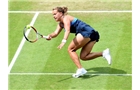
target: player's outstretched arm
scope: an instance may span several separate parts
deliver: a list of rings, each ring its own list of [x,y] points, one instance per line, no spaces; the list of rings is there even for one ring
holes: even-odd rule
[[[53,38],[57,37],[62,30],[62,26],[61,28],[59,25],[58,23],[56,30],[50,34],[49,34],[47,39],[45,40],[51,40]]]

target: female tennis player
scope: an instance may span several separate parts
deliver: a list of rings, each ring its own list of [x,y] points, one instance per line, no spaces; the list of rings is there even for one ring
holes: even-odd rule
[[[76,78],[82,76],[87,73],[86,69],[83,68],[80,62],[80,59],[85,61],[92,60],[98,57],[103,57],[107,60],[108,64],[111,64],[111,59],[110,52],[108,48],[107,49],[102,51],[103,52],[91,52],[92,49],[95,44],[95,43],[99,41],[99,33],[93,28],[89,25],[82,21],[77,18],[67,14],[68,7],[57,7],[52,9],[52,13],[54,18],[58,24],[56,29],[53,33],[49,34],[47,40],[51,40],[53,38],[57,37],[62,30],[63,28],[64,30],[64,36],[62,40],[62,41],[58,47],[60,49],[64,46],[67,41],[68,38],[70,33],[74,33],[75,35],[74,39],[71,42],[68,47],[68,52],[71,58],[77,67],[78,68],[75,74],[71,75]],[[76,51],[81,48],[80,56],[77,55]]]

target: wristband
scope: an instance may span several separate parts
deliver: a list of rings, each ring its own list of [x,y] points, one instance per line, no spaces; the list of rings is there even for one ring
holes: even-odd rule
[[[67,40],[63,39],[62,42],[62,43],[66,43]]]

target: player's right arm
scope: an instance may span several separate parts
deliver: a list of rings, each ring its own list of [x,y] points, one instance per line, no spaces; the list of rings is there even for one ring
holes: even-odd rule
[[[48,35],[47,41],[48,40],[52,40],[50,39],[53,38],[57,37],[62,30],[63,28],[59,26],[61,25],[58,24],[55,31]]]

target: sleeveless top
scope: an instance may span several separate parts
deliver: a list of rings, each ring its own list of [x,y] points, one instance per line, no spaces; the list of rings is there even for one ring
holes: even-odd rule
[[[85,37],[90,37],[90,35],[94,32],[95,32],[94,28],[93,28],[89,25],[82,21],[76,18],[74,18],[74,19],[70,24],[70,33],[75,33],[76,36],[79,32],[80,33]],[[64,31],[65,29],[63,23],[59,23],[59,24],[63,29],[64,27]]]
[[[96,42],[98,42],[100,37],[99,33],[97,33],[99,32],[93,29],[95,28],[93,28],[89,25],[82,21],[76,18],[74,18],[74,19],[70,24],[70,33],[75,33],[76,36],[79,32],[83,37],[88,38],[90,38],[92,42],[93,41],[96,40]],[[64,31],[65,29],[63,23],[59,23],[59,24],[63,29],[64,27]]]

